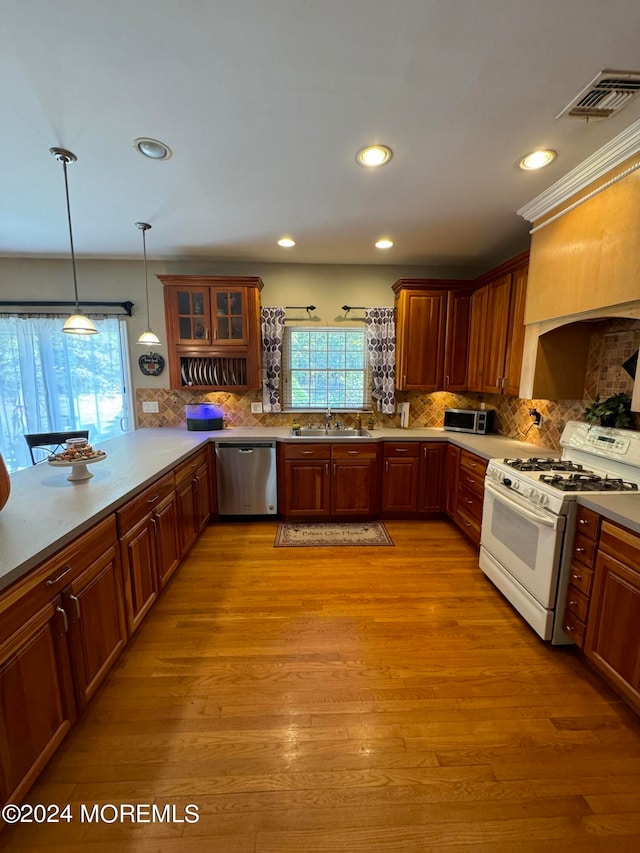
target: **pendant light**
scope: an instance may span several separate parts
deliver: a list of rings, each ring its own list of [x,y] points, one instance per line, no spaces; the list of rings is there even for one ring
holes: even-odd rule
[[[62,331],[69,334],[82,335],[90,335],[99,333],[94,324],[81,310],[79,304],[76,268],[71,220],[67,171],[67,164],[77,162],[77,156],[68,150],[58,148],[49,148],[50,152],[63,166],[69,235],[74,286],[75,304],[75,312],[65,322]]]
[[[146,243],[145,232],[151,228],[150,224],[142,222],[137,222],[136,225],[142,232],[143,242],[144,266],[146,301],[147,323],[147,328],[139,337],[137,341],[138,344],[150,346],[160,344],[159,337],[150,329],[149,295],[148,288],[147,266]]]

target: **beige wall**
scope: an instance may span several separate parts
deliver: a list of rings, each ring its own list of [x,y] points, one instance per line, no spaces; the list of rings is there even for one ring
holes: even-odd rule
[[[393,306],[392,284],[400,277],[473,278],[480,271],[443,268],[384,266],[214,263],[210,261],[188,262],[166,262],[148,261],[151,326],[161,339],[163,345],[154,348],[167,358],[162,287],[156,278],[157,274],[258,275],[265,283],[260,297],[264,306],[315,304],[314,323],[328,325],[345,323],[341,305]],[[118,301],[130,300],[135,303],[134,316],[127,321],[134,388],[168,388],[168,370],[158,378],[144,377],[137,368],[137,359],[145,350],[135,342],[146,326],[146,314],[143,266],[140,260],[127,261],[79,260],[77,264],[80,299]],[[73,299],[73,284],[70,260],[0,258],[0,300],[21,298],[27,301]],[[305,313],[292,311],[290,317],[306,317]]]

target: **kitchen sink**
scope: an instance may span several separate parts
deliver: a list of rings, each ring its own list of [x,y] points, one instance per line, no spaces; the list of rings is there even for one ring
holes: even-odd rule
[[[307,438],[328,438],[332,439],[349,438],[371,438],[370,434],[366,429],[348,428],[328,429],[308,427],[310,428],[301,428],[291,429],[290,434],[291,437]]]

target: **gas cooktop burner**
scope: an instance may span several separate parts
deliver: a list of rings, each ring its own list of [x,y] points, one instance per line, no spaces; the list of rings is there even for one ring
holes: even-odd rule
[[[533,457],[525,460],[518,458],[504,460],[505,464],[519,471],[553,471],[591,473],[584,469],[582,465],[568,460],[541,458]]]
[[[618,478],[602,477],[596,474],[585,472],[571,474],[567,477],[563,477],[557,474],[543,474],[539,477],[541,481],[561,491],[582,491],[605,492],[638,491],[638,487],[635,483],[631,483]]]

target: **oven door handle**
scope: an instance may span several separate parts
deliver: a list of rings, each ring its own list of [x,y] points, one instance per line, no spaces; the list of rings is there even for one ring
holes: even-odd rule
[[[525,507],[502,491],[497,489],[489,482],[485,482],[485,490],[498,499],[509,505],[514,511],[527,518],[545,526],[552,528],[557,528],[559,518],[554,516],[540,514]]]

